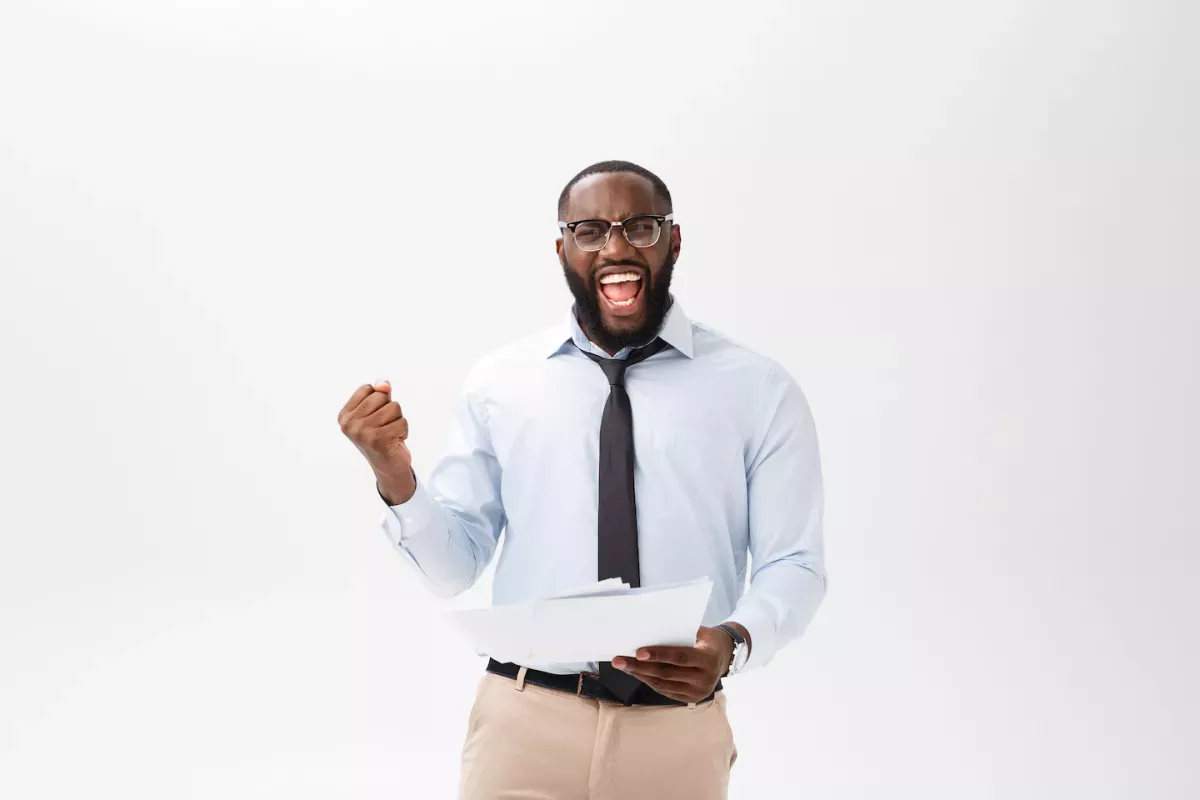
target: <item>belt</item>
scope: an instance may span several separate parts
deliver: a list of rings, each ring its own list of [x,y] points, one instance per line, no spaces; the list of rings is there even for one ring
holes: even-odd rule
[[[611,693],[600,681],[597,673],[588,673],[556,674],[528,668],[524,679],[526,683],[570,694],[620,704],[621,700]],[[681,706],[688,704],[664,696],[653,690],[648,685],[642,684],[628,705]],[[486,671],[513,679],[518,677],[521,667],[513,663],[502,663],[490,658]],[[722,685],[719,680],[713,692],[699,702],[707,702],[715,698],[715,693],[722,690]]]

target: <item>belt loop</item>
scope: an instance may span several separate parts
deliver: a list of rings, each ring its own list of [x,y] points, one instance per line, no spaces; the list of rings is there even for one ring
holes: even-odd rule
[[[582,672],[578,674],[577,689],[576,696],[582,696],[583,680],[584,676]]]
[[[689,702],[687,707],[690,709],[694,709],[697,707],[697,703],[693,702]]]
[[[528,668],[523,666],[519,669],[516,681],[516,691],[524,691],[526,675]]]

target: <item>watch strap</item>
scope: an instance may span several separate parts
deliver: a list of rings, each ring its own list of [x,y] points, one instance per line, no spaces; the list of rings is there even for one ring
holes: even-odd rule
[[[733,628],[726,624],[722,623],[714,627],[723,631],[729,635],[733,641],[733,649],[729,664],[726,670],[725,676],[731,675],[735,665],[737,655],[740,649],[746,647],[746,639]]]
[[[746,640],[732,627],[723,623],[715,626],[717,628],[727,633],[732,639],[735,646],[744,644]]]

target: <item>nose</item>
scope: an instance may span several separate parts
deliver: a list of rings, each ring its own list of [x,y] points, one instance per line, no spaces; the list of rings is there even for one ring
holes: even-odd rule
[[[606,245],[598,252],[602,260],[609,261],[631,260],[639,263],[643,260],[637,249],[631,245],[625,235],[623,226],[613,224]]]

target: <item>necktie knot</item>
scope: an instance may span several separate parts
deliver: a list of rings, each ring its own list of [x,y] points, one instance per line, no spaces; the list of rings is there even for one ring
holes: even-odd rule
[[[593,356],[594,360],[599,364],[607,379],[611,386],[624,386],[625,372],[630,363],[626,360],[610,359],[605,359]]]
[[[667,343],[661,338],[656,338],[652,343],[633,351],[625,360],[605,358],[586,351],[581,351],[599,365],[606,377],[610,386],[619,387],[625,387],[625,375],[627,368],[651,356],[667,347]]]

